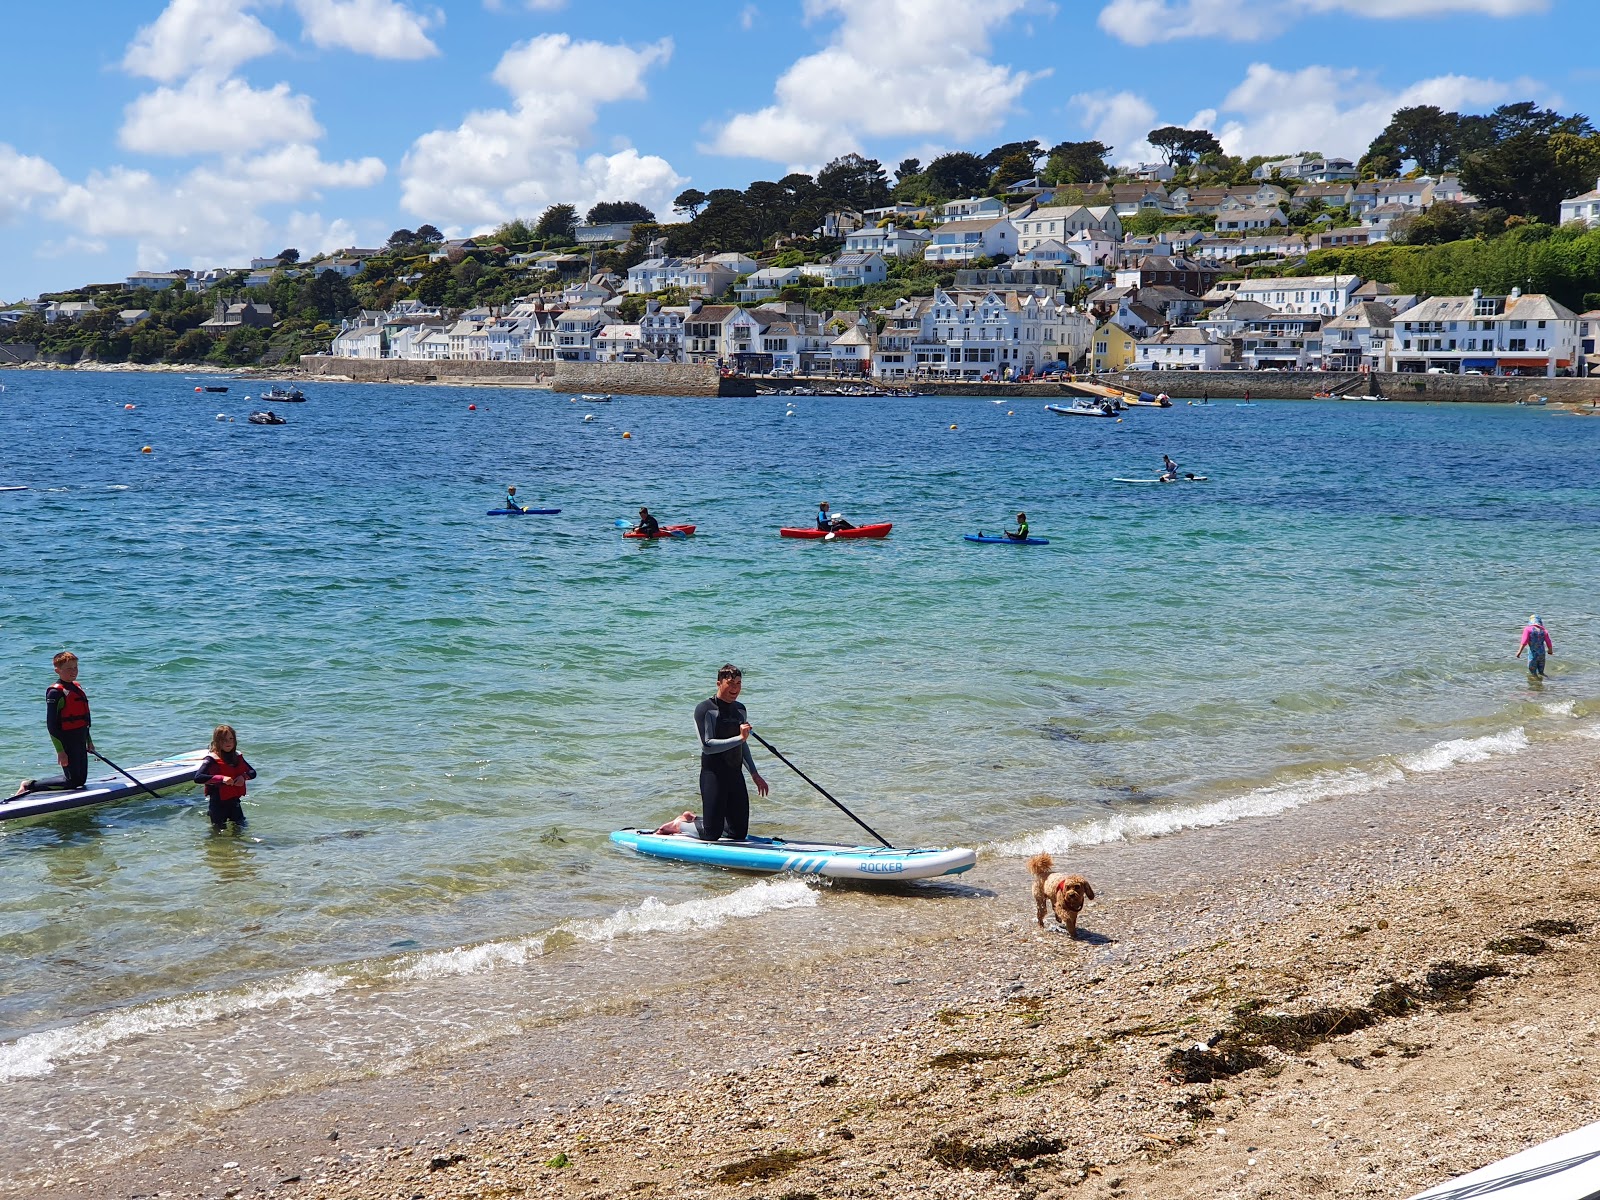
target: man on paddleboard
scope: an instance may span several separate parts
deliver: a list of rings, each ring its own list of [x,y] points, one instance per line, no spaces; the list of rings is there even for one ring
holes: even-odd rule
[[[751,728],[744,705],[738,700],[742,687],[742,671],[730,663],[718,669],[716,693],[696,706],[694,717],[701,748],[699,785],[702,799],[701,816],[694,821],[695,831],[702,840],[713,841],[723,838],[742,841],[748,837],[749,801],[743,773],[748,770],[760,796],[765,797],[770,788],[756,769],[748,744]]]
[[[1167,455],[1163,453],[1163,473],[1160,478],[1162,482],[1176,481],[1179,477],[1179,469],[1177,464]]]

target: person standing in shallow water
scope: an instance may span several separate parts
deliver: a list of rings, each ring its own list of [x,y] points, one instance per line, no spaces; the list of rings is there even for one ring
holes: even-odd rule
[[[751,730],[745,707],[738,699],[742,689],[742,671],[730,663],[718,669],[716,693],[696,706],[694,717],[701,748],[699,783],[702,803],[701,814],[694,822],[696,832],[702,840],[714,841],[724,837],[742,841],[748,836],[749,800],[743,774],[747,769],[761,797],[768,796],[769,786],[756,769],[748,743]]]
[[[1527,666],[1530,676],[1536,679],[1543,679],[1545,675],[1545,662],[1547,653],[1553,653],[1553,643],[1539,616],[1536,612],[1529,617],[1529,624],[1523,629],[1517,653],[1519,659],[1525,650],[1528,656]]]

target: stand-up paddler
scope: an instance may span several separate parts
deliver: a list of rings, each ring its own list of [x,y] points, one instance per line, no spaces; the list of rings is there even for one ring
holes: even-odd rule
[[[718,670],[716,695],[701,702],[695,709],[695,723],[701,746],[701,758],[699,782],[702,804],[700,817],[695,821],[696,831],[703,840],[731,839],[743,840],[748,836],[749,802],[743,771],[748,770],[760,796],[765,797],[770,789],[755,767],[748,743],[751,728],[744,705],[738,700],[742,687],[742,673],[738,667],[726,663]]]

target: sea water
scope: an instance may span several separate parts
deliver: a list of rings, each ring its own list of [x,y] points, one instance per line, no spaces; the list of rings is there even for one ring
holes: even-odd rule
[[[735,969],[882,934],[878,919],[908,894],[864,894],[639,860],[612,848],[606,834],[698,808],[693,712],[725,660],[739,664],[756,730],[894,843],[978,845],[986,859],[1240,822],[1596,731],[1600,421],[1539,408],[1269,401],[1131,411],[1120,422],[1055,417],[1035,398],[619,398],[605,406],[539,391],[316,384],[282,427],[249,426],[251,380],[219,396],[178,375],[10,374],[0,414],[0,482],[32,489],[0,495],[0,768],[16,779],[53,770],[42,703],[56,649],[79,653],[98,748],[123,766],[204,746],[215,723],[230,722],[254,767],[248,838],[213,837],[197,793],[0,826],[0,1073],[16,1159],[130,1143],[199,1110],[495,1039],[528,1020],[685,979],[686,963],[651,950],[651,934],[690,938],[744,922]],[[772,797],[755,802],[755,830],[855,842],[868,836],[759,747]],[[809,526],[822,499],[854,523],[894,522],[886,541],[780,540],[780,525]],[[1511,657],[1532,610],[1546,615],[1557,649],[1541,687]],[[615,528],[644,504],[665,523],[695,523],[693,539],[634,543]],[[969,545],[962,534],[1003,528],[1023,508],[1047,547]],[[1146,486],[1112,480],[1157,475],[1163,452],[1207,482]],[[487,517],[508,486],[558,516]]]

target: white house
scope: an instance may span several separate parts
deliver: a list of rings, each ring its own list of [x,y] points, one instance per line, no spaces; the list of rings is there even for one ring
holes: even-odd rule
[[[188,280],[185,275],[175,272],[160,272],[138,271],[126,277],[125,285],[128,290],[136,290],[142,288],[154,291],[165,290]]]
[[[683,362],[684,348],[683,342],[685,317],[693,310],[693,306],[662,306],[658,300],[647,301],[646,311],[638,321],[643,349],[656,361]]]
[[[1008,257],[1017,252],[1017,230],[1009,219],[1002,217],[998,219],[954,220],[937,227],[923,255],[926,261],[938,263],[966,263],[981,257],[993,258]]]
[[[685,265],[685,260],[677,257],[662,256],[644,259],[628,269],[624,290],[627,294],[646,295],[666,290]]]
[[[930,371],[971,379],[989,375],[997,378],[1031,372],[1050,361],[1076,361],[1087,347],[1091,331],[1084,315],[1059,304],[1050,291],[971,291],[936,288],[931,303],[921,315],[923,359],[918,365]]]
[[[766,267],[755,271],[734,287],[735,297],[742,303],[750,303],[775,296],[784,288],[801,284],[803,268],[797,267]]]
[[[593,340],[596,361],[608,362],[631,361],[642,358],[645,353],[641,327],[637,324],[609,324],[602,327]]]
[[[386,357],[388,346],[384,327],[380,325],[357,325],[346,328],[333,338],[330,354],[335,357],[370,359],[380,359]]]
[[[607,322],[605,313],[597,307],[567,309],[556,318],[554,332],[554,356],[558,361],[579,362],[595,361],[594,339]]]
[[[91,302],[50,302],[43,311],[45,322],[51,324],[61,321],[78,321],[90,313],[97,311],[97,306]]]
[[[1265,230],[1275,226],[1287,226],[1288,222],[1281,209],[1274,207],[1254,207],[1228,211],[1219,211],[1214,219],[1216,232],[1251,232]]]
[[[1439,367],[1456,372],[1471,370],[1500,375],[1545,375],[1578,370],[1580,349],[1578,316],[1542,294],[1523,295],[1518,288],[1506,296],[1486,296],[1477,288],[1470,296],[1435,296],[1418,303],[1395,319],[1393,356],[1396,371],[1419,371]]]
[[[1257,279],[1242,281],[1234,293],[1238,299],[1258,302],[1281,314],[1337,316],[1348,308],[1362,282],[1356,275],[1333,275]]]
[[[807,272],[820,276],[826,287],[835,288],[854,287],[884,282],[887,278],[887,266],[881,254],[873,253],[846,253],[838,255],[829,263],[820,264]]]
[[[633,227],[636,222],[625,221],[600,224],[581,224],[576,227],[574,233],[576,242],[580,245],[593,245],[623,243],[631,240]]]
[[[1595,189],[1562,201],[1560,208],[1560,222],[1563,224],[1574,221],[1582,221],[1589,228],[1600,226],[1600,180],[1597,180]]]
[[[869,226],[852,232],[845,237],[844,253],[876,253],[888,258],[915,258],[920,256],[931,236],[926,230],[900,229],[892,223],[885,226]]]
[[[1053,240],[1067,243],[1076,233],[1087,232],[1120,242],[1124,233],[1121,221],[1114,209],[1109,206],[1066,205],[1062,206],[1036,208],[1012,218],[1017,234],[1017,248],[1023,253],[1044,242]]]
[[[1369,242],[1388,240],[1393,223],[1397,220],[1414,215],[1422,211],[1420,207],[1397,203],[1384,203],[1363,212],[1361,218],[1362,227],[1368,232]]]
[[[1349,371],[1388,371],[1393,369],[1392,342],[1395,312],[1389,305],[1380,301],[1359,301],[1350,306],[1344,313],[1324,323],[1323,330],[1324,367],[1330,370]]]
[[[1326,158],[1303,155],[1296,155],[1288,158],[1263,163],[1251,173],[1254,180],[1269,180],[1274,177],[1312,182],[1324,182],[1356,179],[1358,166],[1350,160],[1339,158]]]
[[[1176,173],[1174,166],[1169,163],[1140,163],[1133,169],[1132,174],[1137,179],[1164,183],[1173,179]]]
[[[830,344],[831,373],[841,375],[870,375],[872,360],[872,334],[859,324],[853,325],[835,338]]]
[[[1245,369],[1254,370],[1266,368],[1285,370],[1305,370],[1322,364],[1322,317],[1274,314],[1274,315],[1249,322],[1235,339],[1236,357]]]
[[[1208,335],[1205,331],[1195,328],[1166,329],[1148,339],[1137,341],[1134,368],[1140,370],[1217,370],[1226,357],[1226,346]]]
[[[947,201],[936,219],[940,223],[975,220],[994,220],[1008,215],[1007,205],[997,197],[972,197]]]

